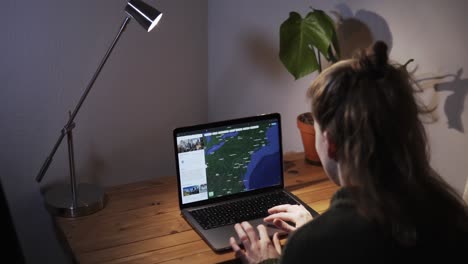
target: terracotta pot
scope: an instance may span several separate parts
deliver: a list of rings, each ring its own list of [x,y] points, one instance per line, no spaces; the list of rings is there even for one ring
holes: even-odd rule
[[[297,120],[297,126],[300,131],[305,155],[305,160],[310,163],[316,165],[321,165],[321,163],[315,147],[315,131],[313,125],[313,118],[311,112],[306,112],[298,115]]]

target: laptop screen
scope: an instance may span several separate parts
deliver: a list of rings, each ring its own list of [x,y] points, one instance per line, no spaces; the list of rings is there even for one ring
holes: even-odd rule
[[[182,204],[186,204],[263,188],[280,185],[282,178],[281,134],[280,119],[278,114],[273,114],[261,119],[241,119],[209,124],[205,127],[197,126],[187,129],[176,130],[174,134],[176,142],[179,179]]]

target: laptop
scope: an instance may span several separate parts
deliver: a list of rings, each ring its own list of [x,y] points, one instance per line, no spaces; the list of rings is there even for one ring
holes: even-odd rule
[[[274,113],[177,128],[173,132],[177,171],[179,207],[184,218],[215,252],[230,250],[229,238],[233,235],[240,242],[233,226],[243,221],[249,221],[254,227],[263,223],[263,218],[268,215],[267,209],[280,204],[301,204],[310,211],[314,217],[319,214],[292,194],[284,189],[283,164],[280,114]],[[287,234],[269,223],[267,230],[270,237],[276,232],[283,236]]]

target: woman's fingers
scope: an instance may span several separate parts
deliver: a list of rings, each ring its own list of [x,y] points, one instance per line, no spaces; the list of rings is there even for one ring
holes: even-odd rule
[[[273,207],[269,209],[268,210],[269,213],[272,214],[280,212],[285,212],[293,205],[288,204],[284,204],[282,205],[278,205]]]
[[[294,231],[297,228],[295,227],[290,225],[284,221],[280,219],[275,219],[273,222],[274,225],[279,228],[289,233],[290,232]]]
[[[257,226],[258,232],[259,232],[259,236],[260,240],[265,241],[269,241],[270,239],[267,232],[266,227],[263,225],[261,224]]]
[[[278,232],[275,232],[273,236],[273,244],[275,248],[279,255],[280,254],[282,253],[281,250],[281,246],[278,235]]]
[[[238,251],[242,251],[238,244],[237,243],[234,237],[230,237],[230,244],[234,252],[237,254]]]
[[[235,228],[236,233],[238,234],[239,238],[245,249],[249,249],[251,245],[249,236],[247,234],[244,230],[243,226],[240,225],[242,224],[235,224],[234,228]]]
[[[247,263],[247,258],[244,251],[239,247],[234,237],[231,237],[230,240],[230,244],[234,252],[236,257],[240,258],[243,263]]]
[[[237,258],[241,259],[242,263],[258,263],[264,260],[274,258],[278,258],[280,254],[281,250],[281,246],[278,238],[278,234],[275,234],[273,238],[276,241],[274,242],[270,239],[266,227],[263,225],[258,225],[256,230],[247,222],[243,222],[240,224],[235,224],[234,226],[235,230],[239,237],[245,249],[241,249],[234,237],[230,237],[229,242]],[[258,235],[256,234],[258,229]]]
[[[278,213],[272,214],[264,218],[264,221],[267,222],[271,222],[275,219],[281,219],[285,221],[296,222],[297,220],[292,213],[289,213],[282,212]]]
[[[241,223],[241,225],[248,237],[251,242],[256,242],[258,239],[258,237],[255,230],[254,229],[248,222],[245,221]]]

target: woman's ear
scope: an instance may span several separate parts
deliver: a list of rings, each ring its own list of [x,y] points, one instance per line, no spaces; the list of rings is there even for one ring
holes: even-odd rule
[[[329,158],[335,161],[337,161],[337,148],[335,143],[330,137],[328,133],[327,131],[323,132],[323,136],[326,142],[327,151],[328,155]]]

